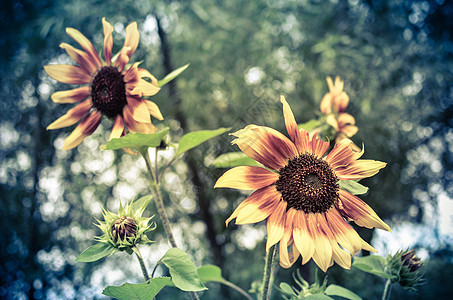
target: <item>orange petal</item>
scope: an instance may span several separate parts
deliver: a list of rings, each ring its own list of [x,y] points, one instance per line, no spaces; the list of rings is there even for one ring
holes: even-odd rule
[[[233,213],[226,221],[226,226],[233,218],[237,218],[235,223],[239,225],[245,224],[256,223],[261,221],[265,219],[274,211],[278,204],[281,198],[281,194],[277,191],[276,192],[275,186],[269,186],[258,190],[253,193],[246,199],[241,203]]]
[[[314,253],[314,248],[313,233],[309,231],[307,224],[307,217],[305,213],[301,211],[297,211],[294,220],[294,226],[293,233],[294,243],[300,252],[302,256],[302,264],[307,263],[312,257]]]
[[[332,113],[332,96],[330,93],[326,93],[322,99],[321,102],[320,106],[321,112],[327,115]]]
[[[278,170],[286,165],[288,159],[295,157],[298,154],[295,145],[285,136],[279,132],[271,128],[262,126],[248,125],[245,128],[234,133],[232,135],[238,137],[232,141],[232,144],[237,144],[244,153],[269,168],[274,170]]]
[[[338,132],[340,129],[337,119],[336,119],[334,114],[328,114],[326,118],[326,123],[333,127],[335,130],[336,131]]]
[[[338,96],[335,97],[334,104],[334,111],[337,112],[342,112],[345,110],[349,103],[349,96],[343,91],[341,92],[340,92]],[[340,88],[343,89],[343,86]]]
[[[114,67],[117,67],[118,71],[121,72],[123,71],[125,66],[128,64],[129,60],[129,56],[127,56],[127,52],[129,51],[129,48],[124,46],[120,52],[119,56],[118,56],[113,64]]]
[[[267,227],[267,234],[268,236],[266,246],[266,251],[269,251],[269,248],[279,242],[283,236],[286,220],[286,215],[287,201],[279,201],[278,205],[272,214],[268,217],[266,225]]]
[[[339,124],[340,127],[342,127],[346,125],[346,124],[355,125],[355,119],[352,115],[345,113],[340,113],[338,116],[337,120]]]
[[[134,89],[136,81],[137,83],[140,77],[139,76],[138,66],[140,63],[141,62],[137,62],[133,64],[132,65],[128,70],[124,72],[124,83],[125,81],[127,88],[128,86],[128,91],[132,91]]]
[[[160,88],[142,79],[139,79],[134,88],[130,93],[131,95],[135,95],[140,97],[145,96],[152,96],[156,94],[160,91]]]
[[[71,90],[61,91],[56,92],[51,95],[51,98],[53,102],[58,103],[74,103],[79,102],[87,98],[90,94],[90,87],[88,86],[84,86],[82,87],[76,88]]]
[[[163,120],[164,119],[161,113],[159,108],[154,102],[147,100],[142,99],[142,100],[147,106],[149,113],[154,117],[159,120]]]
[[[328,150],[330,143],[328,142],[323,141],[317,137],[317,131],[313,136],[309,144],[310,149],[311,147],[311,152],[313,153],[320,158],[324,155],[324,153]]]
[[[307,224],[310,232],[313,232],[314,247],[315,249],[313,256],[314,262],[320,267],[321,271],[322,269],[325,273],[331,265],[332,261],[332,248],[329,240],[325,232],[323,231],[318,222],[318,214],[314,214],[310,213],[308,216]]]
[[[280,246],[280,250],[279,254],[280,258],[280,265],[284,268],[288,268],[292,266],[299,256],[300,254],[297,248],[292,244],[292,250],[289,254],[288,247],[293,243],[293,239],[292,234],[295,215],[297,211],[291,208],[287,211],[286,218],[285,230],[279,245]]]
[[[386,223],[381,220],[374,210],[358,197],[346,191],[339,189],[339,195],[341,203],[338,204],[337,208],[342,215],[348,218],[353,220],[357,225],[368,228],[372,228],[374,227],[388,231],[392,231]]]
[[[117,138],[121,137],[124,131],[124,123],[123,118],[119,115],[115,117],[115,119],[110,136],[110,140],[113,138]]]
[[[87,71],[80,67],[69,65],[48,65],[43,67],[48,75],[57,81],[69,84],[87,84],[91,82],[92,78]]]
[[[353,125],[345,125],[345,126],[341,128],[340,132],[347,136],[347,137],[351,137],[355,135],[358,131],[359,130],[357,126]]]
[[[104,35],[104,42],[103,49],[105,61],[106,65],[109,66],[111,65],[112,52],[113,42],[112,34],[113,30],[113,26],[108,22],[106,21],[105,16],[102,20]]]
[[[363,154],[364,150],[360,153],[355,152],[351,149],[351,145],[352,141],[348,139],[344,139],[335,145],[335,147],[330,152],[325,159],[333,169],[334,169],[340,166],[345,166],[350,163],[359,158]]]
[[[385,167],[386,163],[380,161],[360,159],[361,160],[354,161],[350,163],[346,166],[341,166],[334,170],[338,178],[342,180],[352,180],[361,179],[373,176],[379,172],[379,170]]]
[[[84,69],[90,74],[94,75],[97,71],[97,68],[94,61],[92,61],[90,57],[87,53],[75,48],[69,44],[63,43],[59,46],[65,50],[70,57],[80,66]]]
[[[283,105],[283,111],[285,122],[286,128],[288,133],[295,145],[297,149],[298,153],[304,153],[308,151],[308,147],[306,147],[308,143],[308,133],[304,134],[300,132],[291,109],[284,96],[280,96],[280,100]]]
[[[131,96],[127,96],[127,99],[128,105],[134,119],[135,120],[142,123],[151,123],[150,114],[147,105],[139,98],[138,98]]]
[[[102,66],[102,64],[98,53],[90,41],[79,31],[75,29],[71,28],[66,28],[66,33],[71,37],[77,42],[80,44],[80,45],[90,56],[91,61],[93,61],[99,70]]]
[[[239,166],[231,169],[224,173],[217,181],[214,188],[232,188],[246,190],[253,190],[260,189],[267,186],[274,184],[278,179],[279,175],[266,169],[260,167],[250,166]]]
[[[126,55],[129,57],[131,57],[135,51],[138,45],[139,41],[139,32],[137,28],[137,23],[133,22],[126,27],[126,36],[123,48],[128,48]]]
[[[76,123],[86,115],[90,110],[92,106],[92,104],[91,99],[87,99],[68,111],[67,113],[55,121],[47,127],[47,130],[50,130],[57,129],[70,126]]]
[[[85,138],[93,133],[96,129],[100,123],[102,115],[99,111],[94,111],[87,116],[86,116],[74,130],[65,140],[62,150],[68,150],[73,148],[79,145]]]
[[[153,133],[157,131],[156,127],[150,123],[142,123],[135,120],[133,116],[133,112],[131,110],[129,105],[126,105],[123,109],[123,115],[124,121],[129,131],[136,133],[135,132],[146,134]]]

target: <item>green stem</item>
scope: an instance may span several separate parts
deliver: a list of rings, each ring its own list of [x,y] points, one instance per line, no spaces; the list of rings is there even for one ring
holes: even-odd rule
[[[383,297],[382,295],[382,300],[389,300],[390,298],[391,290],[392,286],[392,282],[391,279],[387,279],[384,290]]]
[[[274,264],[274,256],[276,255],[277,249],[276,245],[273,245],[269,250],[266,255],[266,258],[264,272],[262,288],[263,288],[262,296],[261,300],[268,300],[270,297],[271,288],[270,287],[270,279],[272,272],[272,271]]]
[[[139,262],[143,275],[145,279],[145,281],[148,281],[150,278],[148,274],[147,270],[142,257],[137,247],[135,251],[134,251]]]
[[[167,237],[172,247],[177,247],[171,228],[170,222],[167,216],[164,206],[162,196],[160,190],[160,185],[156,183],[155,178],[157,178],[159,174],[154,174],[149,155],[148,151],[141,153],[144,158],[147,168],[148,172],[150,176],[151,189],[154,197],[153,198],[156,204],[157,211],[160,216],[162,220]]]
[[[254,300],[249,294],[238,286],[230,282],[225,280],[226,281],[222,281],[222,285],[223,284],[230,287],[240,293],[246,298],[249,300]]]

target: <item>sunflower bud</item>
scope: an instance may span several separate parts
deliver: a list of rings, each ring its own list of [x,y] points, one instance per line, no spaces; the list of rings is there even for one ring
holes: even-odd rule
[[[132,253],[131,248],[138,244],[142,244],[151,242],[146,235],[146,233],[155,229],[156,227],[154,223],[149,221],[154,217],[146,218],[142,217],[142,214],[149,200],[127,204],[125,208],[122,207],[121,202],[118,214],[116,214],[106,210],[103,211],[104,221],[99,221],[98,219],[99,224],[95,224],[105,233],[103,235],[95,238],[100,242],[107,243],[120,250]]]
[[[415,287],[422,284],[422,279],[423,275],[420,269],[423,264],[420,259],[421,258],[416,257],[414,248],[413,250],[399,251],[394,255],[388,257],[387,267],[389,272],[393,275],[396,275],[396,279],[394,279],[394,282],[398,282],[403,288],[415,290]]]

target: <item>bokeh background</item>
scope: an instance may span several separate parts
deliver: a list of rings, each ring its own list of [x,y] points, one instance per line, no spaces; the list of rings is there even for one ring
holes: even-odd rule
[[[95,133],[74,150],[60,151],[69,129],[46,131],[45,127],[72,106],[56,105],[49,99],[52,92],[68,88],[45,75],[43,64],[73,63],[58,45],[63,42],[77,45],[65,32],[66,27],[76,28],[86,35],[100,52],[103,40],[101,18],[105,17],[114,27],[114,53],[122,47],[127,24],[137,20],[141,40],[134,58],[159,79],[171,70],[190,62],[191,67],[154,97],[166,119],[157,126],[170,126],[175,140],[183,133],[194,130],[230,127],[235,130],[252,123],[284,130],[279,94],[285,95],[300,123],[316,117],[322,96],[327,92],[326,76],[341,76],[351,101],[347,111],[356,117],[359,130],[353,141],[365,144],[365,157],[385,161],[389,165],[375,177],[362,181],[371,191],[363,197],[392,228],[392,234],[358,228],[360,234],[384,256],[401,248],[415,248],[425,262],[426,282],[416,294],[394,286],[393,299],[451,299],[453,271],[453,194],[453,121],[453,1],[433,1],[293,0],[244,1],[230,0],[157,1],[134,0],[108,1],[7,0],[0,3],[0,198],[0,299],[81,299],[102,298],[103,287],[142,280],[137,261],[123,252],[94,263],[75,263],[74,258],[93,243],[92,237],[101,233],[92,223],[101,216],[101,206],[116,210],[120,200],[124,202],[149,193],[143,159],[122,152],[102,151],[98,148],[108,137],[111,121],[106,118]],[[224,172],[209,165],[217,155],[238,150],[230,145],[231,137],[224,135],[191,151],[178,161],[165,176],[165,202],[179,243],[193,258],[197,265],[210,263],[222,267],[224,277],[248,291],[254,280],[261,280],[264,261],[265,224],[225,227],[224,221],[247,195],[233,190],[213,190],[214,181]],[[385,280],[354,270],[344,270],[335,265],[327,271],[329,282],[346,286],[365,299],[380,299]],[[150,269],[169,247],[159,221],[158,229],[150,238],[157,242],[141,250]],[[298,267],[311,283],[314,279],[314,263],[301,267],[299,260],[290,270],[278,269],[276,285],[283,281],[294,284],[291,276]],[[202,299],[241,299],[236,291],[208,283],[209,291],[200,294]],[[182,299],[186,294],[167,287],[157,299]],[[171,155],[171,151],[162,152],[161,160]],[[282,295],[274,289],[273,298],[280,299]],[[153,214],[154,207],[150,204],[147,214]]]

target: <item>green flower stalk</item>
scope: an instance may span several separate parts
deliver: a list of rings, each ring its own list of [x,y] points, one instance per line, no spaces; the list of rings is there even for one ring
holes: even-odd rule
[[[147,218],[142,217],[143,212],[149,201],[145,201],[142,205],[135,209],[131,202],[124,207],[120,204],[118,215],[107,210],[103,209],[104,222],[97,220],[99,224],[95,225],[102,230],[103,235],[94,238],[99,242],[106,243],[121,251],[125,251],[132,255],[132,248],[138,244],[144,244],[152,242],[147,236],[146,233],[154,230],[156,226],[154,222],[150,222],[154,216]]]

